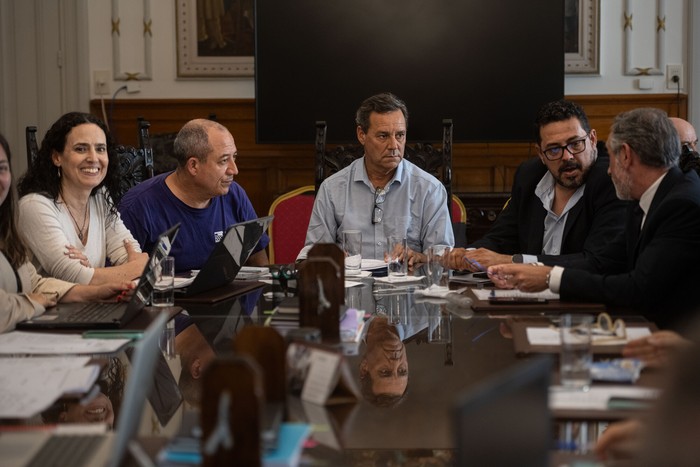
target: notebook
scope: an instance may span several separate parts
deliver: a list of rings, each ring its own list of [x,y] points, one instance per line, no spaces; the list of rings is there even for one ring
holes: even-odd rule
[[[551,421],[548,405],[548,393],[552,360],[545,355],[523,361],[497,374],[480,384],[461,398],[453,411],[453,430],[457,452],[455,465],[496,465],[500,466],[549,465],[548,454],[552,442]]]
[[[264,217],[231,225],[227,230],[221,241],[217,243],[199,272],[192,278],[184,279],[180,278],[176,279],[176,299],[193,296],[231,283],[236,277],[272,221],[273,216]]]
[[[22,330],[69,329],[118,329],[123,327],[137,315],[149,302],[154,282],[154,267],[161,259],[169,254],[172,243],[176,236],[180,225],[177,224],[160,235],[139,280],[137,286],[128,303],[104,302],[89,302],[60,304],[48,310],[44,314],[17,324],[16,328]]]
[[[153,382],[153,373],[159,351],[159,340],[164,325],[168,318],[168,313],[161,313],[146,330],[142,339],[137,343],[132,366],[126,385],[123,402],[117,419],[115,432],[86,435],[53,433],[46,431],[30,431],[4,432],[0,438],[0,449],[3,466],[10,467],[17,466],[52,465],[49,461],[62,465],[81,466],[119,466],[125,458],[131,442],[137,433],[147,395]],[[77,455],[79,450],[71,447],[84,441],[86,436],[91,446],[84,451],[81,459],[64,458],[59,456]],[[43,449],[56,449],[56,452],[50,454]],[[46,454],[47,458],[36,457]]]

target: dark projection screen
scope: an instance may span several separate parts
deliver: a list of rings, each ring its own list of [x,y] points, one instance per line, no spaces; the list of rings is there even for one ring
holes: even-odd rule
[[[532,141],[532,121],[537,108],[545,102],[564,97],[564,0],[256,0],[256,52],[255,63],[256,109],[256,134],[258,143],[309,143],[314,141],[316,120],[328,122],[328,142],[356,142],[354,114],[362,100],[377,92],[390,91],[405,101],[409,110],[408,139],[412,141],[439,141],[442,137],[441,119],[452,118],[455,142]]]

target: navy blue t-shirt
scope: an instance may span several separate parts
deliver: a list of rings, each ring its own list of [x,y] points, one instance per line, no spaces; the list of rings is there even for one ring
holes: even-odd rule
[[[118,207],[123,221],[146,253],[151,251],[159,235],[177,223],[181,223],[180,230],[172,246],[170,256],[174,256],[176,272],[185,272],[194,269],[200,269],[229,226],[236,223],[254,219],[258,217],[250,201],[242,187],[235,182],[231,184],[229,192],[225,195],[212,198],[210,206],[200,209],[190,207],[178,199],[166,185],[165,179],[171,172],[156,176],[137,185],[128,191]],[[265,233],[254,250],[254,253],[263,249],[269,244],[269,238]]]

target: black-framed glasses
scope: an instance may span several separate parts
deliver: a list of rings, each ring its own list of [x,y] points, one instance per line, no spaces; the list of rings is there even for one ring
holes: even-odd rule
[[[570,142],[565,145],[561,146],[550,147],[542,151],[546,158],[551,161],[555,161],[562,158],[565,150],[567,150],[571,155],[575,155],[583,152],[586,148],[586,142],[589,137],[588,134],[583,137],[576,140]]]
[[[385,199],[386,193],[384,189],[377,189],[375,192],[374,204],[372,216],[372,224],[376,224],[381,222],[383,217],[383,210],[381,207]]]
[[[697,151],[698,139],[697,139],[693,141],[681,141],[681,146],[683,147],[687,147],[689,152],[690,151]]]

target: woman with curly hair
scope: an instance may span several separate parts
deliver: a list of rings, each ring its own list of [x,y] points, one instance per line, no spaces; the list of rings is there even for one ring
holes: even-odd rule
[[[21,235],[16,228],[16,199],[13,191],[11,167],[10,163],[11,157],[10,149],[6,139],[0,134],[0,332],[13,329],[16,322],[36,317],[58,302],[88,301],[109,298],[119,293],[124,289],[134,288],[131,283],[115,282],[103,285],[79,285],[52,278],[44,278],[37,274],[35,268],[28,260],[29,252]]]
[[[40,273],[80,284],[100,284],[116,280],[133,280],[140,275],[149,256],[140,252],[139,245],[124,225],[116,208],[120,200],[118,161],[113,141],[105,124],[97,118],[87,113],[71,112],[60,117],[47,132],[42,142],[37,156],[19,183],[19,230],[23,233],[34,256],[34,263]]]

